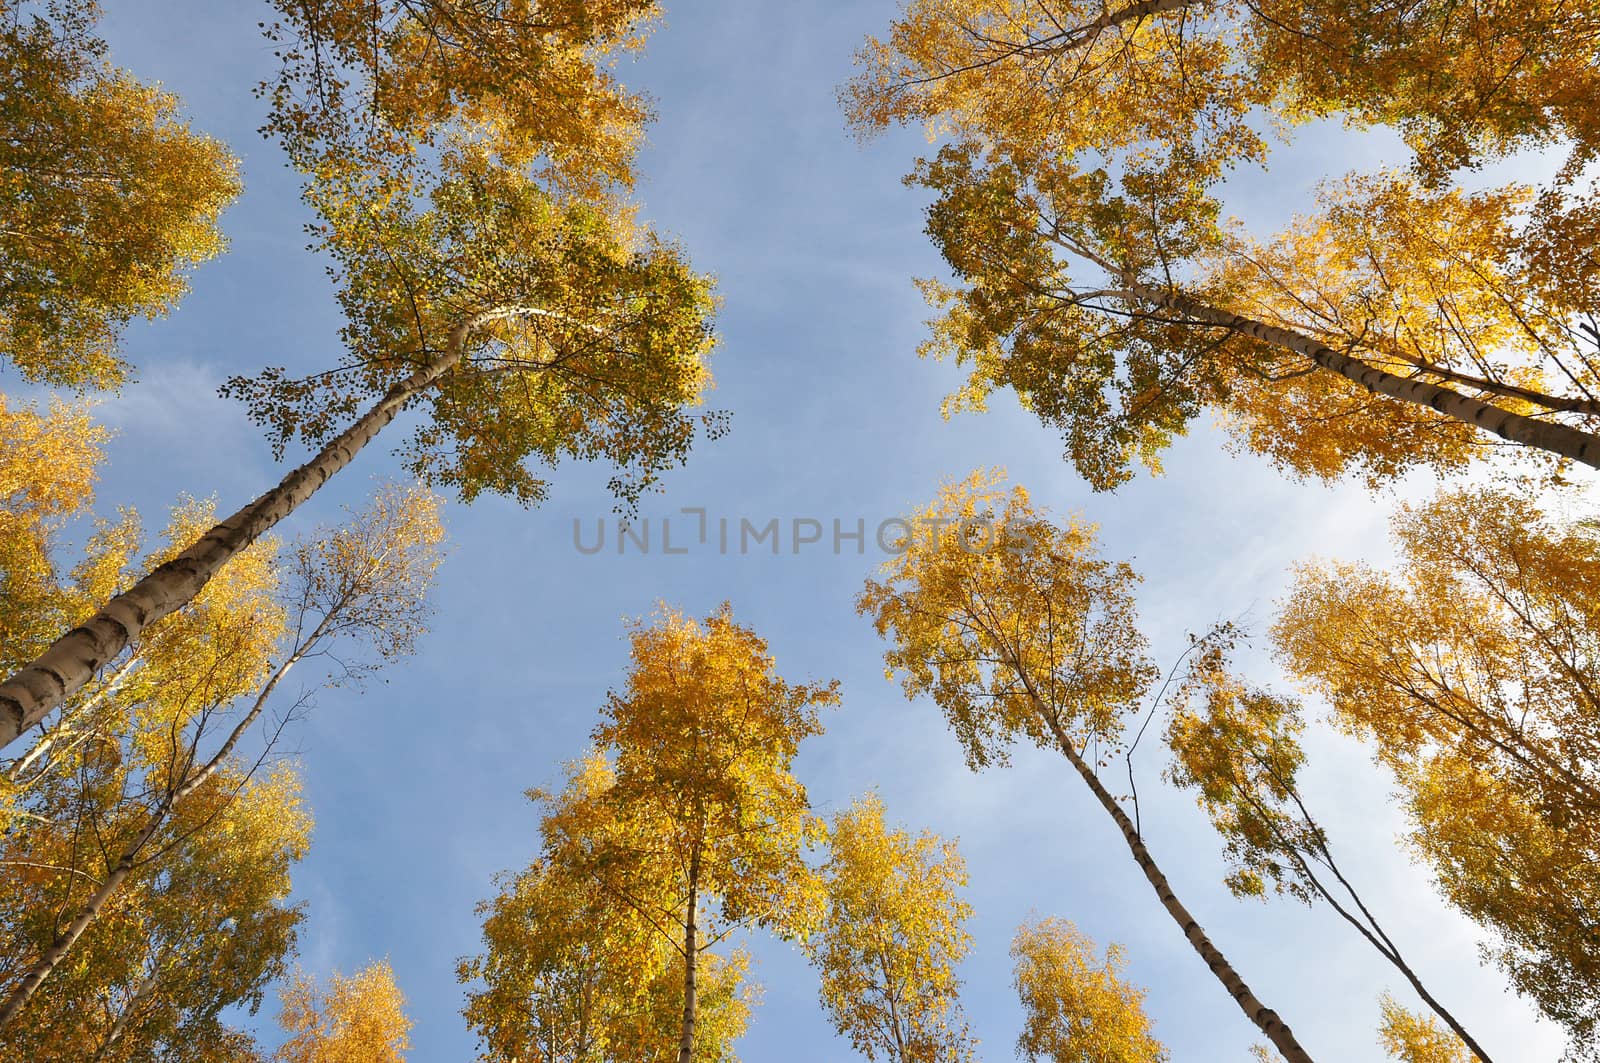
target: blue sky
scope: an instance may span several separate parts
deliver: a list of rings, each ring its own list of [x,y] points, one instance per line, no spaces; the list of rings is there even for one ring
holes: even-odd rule
[[[895,819],[957,838],[970,866],[975,947],[963,970],[965,1004],[988,1061],[1010,1059],[1019,1021],[1006,954],[1014,926],[1031,912],[1069,917],[1100,942],[1123,942],[1161,1036],[1179,1061],[1242,1063],[1255,1033],[1164,914],[1111,825],[1061,759],[1020,749],[1013,767],[972,775],[931,703],[911,704],[883,677],[880,645],[851,602],[877,558],[822,544],[791,553],[786,525],[797,517],[869,526],[928,498],[942,478],[1002,464],[1046,506],[1099,521],[1107,553],[1132,560],[1146,577],[1140,596],[1146,628],[1163,663],[1214,619],[1248,612],[1263,627],[1296,559],[1386,557],[1385,515],[1397,497],[1426,494],[1419,480],[1392,496],[1287,482],[1259,459],[1230,457],[1207,429],[1172,450],[1164,479],[1141,478],[1113,496],[1092,496],[1061,459],[1061,442],[1001,395],[988,415],[942,422],[938,402],[958,381],[954,368],[916,360],[925,310],[909,279],[941,271],[921,228],[921,198],[899,181],[924,140],[912,131],[858,146],[845,130],[833,95],[860,40],[893,17],[891,0],[777,4],[708,0],[678,3],[624,79],[656,96],[660,118],[643,161],[645,214],[683,239],[698,267],[716,273],[724,302],[713,405],[733,411],[732,435],[700,449],[640,511],[655,524],[673,517],[675,544],[693,528],[681,507],[704,507],[712,517],[786,524],[783,552],[661,554],[578,553],[572,524],[609,515],[604,469],[563,467],[547,504],[532,512],[493,497],[447,510],[452,545],[423,652],[364,693],[328,692],[295,736],[318,824],[313,852],[296,873],[296,893],[310,905],[301,962],[318,973],[390,957],[416,1020],[412,1060],[462,1063],[475,1057],[453,966],[479,945],[474,903],[492,893],[492,875],[524,864],[536,849],[535,816],[522,791],[557,780],[560,763],[581,753],[605,693],[627,665],[622,619],[648,613],[659,599],[702,615],[723,600],[768,639],[785,676],[841,679],[845,699],[797,767],[824,812],[875,786]],[[183,96],[198,127],[225,139],[245,161],[246,194],[224,219],[232,250],[197,273],[193,292],[171,318],[129,333],[139,379],[98,411],[117,431],[98,504],[135,504],[154,519],[182,491],[237,506],[282,474],[240,407],[215,395],[223,378],[270,364],[315,370],[338,359],[338,313],[320,263],[305,252],[296,182],[275,147],[255,135],[263,113],[250,87],[271,69],[270,49],[255,30],[267,7],[241,0],[110,1],[104,27],[115,61]],[[1320,1060],[1375,1060],[1376,996],[1387,987],[1410,1004],[1398,977],[1330,913],[1235,901],[1222,889],[1219,844],[1188,799],[1158,785],[1159,756],[1144,761],[1147,839],[1183,898],[1255,988]],[[1393,841],[1403,825],[1388,802],[1389,781],[1354,744],[1318,727],[1306,790],[1367,896],[1430,985],[1502,1058],[1555,1059],[1561,1039],[1476,961],[1474,928],[1446,910]],[[752,946],[766,994],[740,1050],[745,1060],[778,1063],[853,1058],[815,1006],[815,981],[794,949],[759,937]],[[1316,127],[1267,174],[1242,175],[1230,196],[1252,223],[1275,225],[1300,206],[1315,179],[1392,154],[1392,139]],[[380,443],[294,519],[288,534],[331,519],[398,466]]]

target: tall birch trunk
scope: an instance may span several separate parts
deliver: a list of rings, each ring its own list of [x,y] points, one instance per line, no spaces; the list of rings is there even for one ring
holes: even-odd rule
[[[1221,310],[1178,293],[1133,283],[1125,290],[1139,300],[1159,308],[1175,310],[1193,320],[1224,327],[1307,358],[1323,368],[1340,375],[1371,392],[1427,407],[1445,416],[1489,432],[1511,442],[1537,448],[1600,470],[1600,436],[1562,424],[1536,420],[1433,384],[1397,376],[1331,348],[1305,334]]]
[[[130,655],[111,673],[99,690],[80,704],[74,706],[58,720],[57,724],[8,769],[5,777],[18,791],[30,787],[46,774],[64,737],[70,741],[65,750],[70,751],[94,735],[93,729],[74,733],[74,721],[88,716],[95,707],[119,689],[124,679],[132,673],[141,659],[138,653]],[[42,760],[44,761],[31,777],[24,779],[27,772]]]
[[[273,488],[218,524],[179,555],[149,573],[128,590],[116,596],[85,623],[57,639],[43,654],[0,684],[0,749],[7,745],[87,683],[106,664],[128,647],[146,628],[191,602],[222,567],[310,498],[332,476],[343,469],[415,397],[424,392],[461,361],[472,333],[491,321],[540,312],[524,308],[504,307],[483,311],[463,319],[450,331],[444,351],[427,365],[396,384],[356,422]]]
[[[1036,711],[1049,727],[1062,751],[1120,830],[1136,862],[1154,889],[1161,903],[1200,957],[1235,1000],[1248,1019],[1264,1034],[1288,1063],[1313,1063],[1312,1057],[1303,1049],[1278,1014],[1259,1000],[1183,904],[1176,897],[1168,881],[1145,846],[1135,825],[1077,752],[1052,712],[1047,710],[1028,682],[1029,694]]]
[[[685,969],[684,978],[684,998],[681,1039],[678,1059],[680,1063],[692,1063],[697,1007],[697,992],[696,975],[698,946],[697,937],[697,910],[700,863],[700,851],[698,845],[691,856],[683,945]]]
[[[105,905],[135,868],[139,855],[170,817],[175,808],[216,772],[260,714],[277,685],[296,663],[321,639],[333,622],[334,616],[330,613],[274,672],[246,713],[235,725],[224,742],[204,765],[191,773],[152,811],[150,820],[125,848],[108,875],[90,896],[71,923],[58,935],[0,1007],[0,1033],[18,1015],[91,925]]]

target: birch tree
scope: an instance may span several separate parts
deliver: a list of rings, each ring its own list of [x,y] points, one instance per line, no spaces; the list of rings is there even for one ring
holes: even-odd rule
[[[275,596],[279,590],[278,543],[269,539],[256,543],[186,608],[147,630],[118,666],[48,715],[21,753],[0,763],[7,826],[28,818],[27,801],[44,784],[71,776],[91,749],[127,751],[147,766],[169,760],[168,735],[179,734],[202,706],[225,705],[249,692],[268,675],[270,655],[285,631],[286,614]],[[85,592],[125,585],[140,568],[153,566],[214,517],[209,504],[186,500],[175,507],[163,535],[164,543],[140,561],[142,531],[138,514],[129,510],[91,536],[82,559],[69,574],[60,573],[51,535],[39,535],[38,527],[12,527],[19,534],[5,547],[38,562],[31,589],[17,597],[18,606],[41,608],[46,624],[33,623],[24,611],[13,615],[17,631],[45,632],[50,622],[84,608]]]
[[[827,837],[827,860],[822,869],[826,906],[820,927],[806,948],[820,975],[822,1003],[834,1026],[867,1061],[890,1063],[972,1063],[975,1045],[961,1009],[956,967],[970,950],[971,939],[964,926],[973,909],[959,894],[967,882],[966,867],[954,844],[924,831],[918,836],[886,824],[883,800],[870,793],[831,819]]]
[[[1547,475],[1570,463],[1600,467],[1592,256],[1596,214],[1577,177],[1596,144],[1595,14],[1535,0],[1473,12],[1445,2],[1393,7],[1338,3],[1239,5],[1208,0],[1114,4],[1073,0],[912,0],[883,40],[869,40],[843,98],[852,123],[865,134],[899,123],[924,124],[944,145],[917,163],[909,182],[933,193],[926,226],[956,282],[921,281],[936,314],[923,354],[953,359],[970,373],[946,409],[981,408],[992,392],[1009,387],[1043,422],[1061,430],[1070,461],[1099,490],[1124,482],[1138,463],[1159,469],[1161,451],[1207,410],[1220,415],[1237,447],[1266,456],[1294,475],[1329,478],[1352,472],[1382,483],[1418,466],[1451,471],[1488,456],[1517,451]],[[1275,237],[1254,238],[1222,217],[1221,192],[1231,172],[1267,161],[1275,138],[1305,119],[1338,113],[1358,123],[1396,123],[1418,149],[1412,169],[1347,177],[1324,186],[1316,210]],[[1573,160],[1539,191],[1515,184],[1473,193],[1449,186],[1449,173],[1524,146],[1570,142]]]
[[[275,1063],[404,1063],[412,1023],[404,1010],[405,1002],[388,961],[378,961],[347,977],[335,971],[325,987],[303,972],[296,970],[282,991],[282,1007],[279,1022],[289,1036],[273,1056]]]
[[[1269,890],[1307,903],[1325,902],[1404,977],[1426,1004],[1483,1063],[1491,1063],[1487,1054],[1458,1018],[1429,990],[1338,863],[1325,830],[1311,814],[1297,781],[1306,757],[1299,738],[1304,726],[1297,703],[1241,681],[1228,671],[1221,647],[1202,655],[1167,726],[1165,740],[1174,755],[1166,777],[1192,792],[1225,842],[1231,871],[1226,881],[1230,890],[1238,897],[1266,897]]]
[[[612,463],[618,471],[610,484],[625,506],[685,456],[697,431],[721,432],[719,416],[691,412],[710,383],[705,360],[712,346],[710,281],[692,271],[679,248],[638,223],[622,195],[643,106],[615,85],[606,64],[617,50],[633,46],[653,5],[563,3],[559,12],[513,4],[491,11],[469,2],[372,4],[324,0],[291,6],[271,32],[282,40],[282,75],[264,90],[273,108],[268,123],[304,175],[317,245],[329,257],[346,319],[344,361],[300,380],[274,369],[229,384],[280,450],[296,440],[317,448],[314,457],[59,638],[0,685],[0,745],[7,744],[123,654],[140,632],[193,598],[222,567],[306,500],[403,410],[426,405],[429,413],[402,451],[412,471],[469,499],[486,490],[537,503],[547,485],[532,469],[568,458]]]
[[[1390,1057],[1400,1063],[1473,1063],[1477,1059],[1459,1037],[1439,1028],[1433,1020],[1413,1014],[1400,1006],[1387,994],[1380,998],[1381,1019],[1378,1042]]]
[[[682,958],[647,913],[659,904],[640,904],[641,876],[630,874],[628,894],[610,892],[607,879],[593,874],[587,866],[566,866],[557,853],[540,857],[519,874],[502,880],[500,894],[482,905],[484,953],[461,962],[457,974],[470,987],[464,1015],[479,1039],[485,1063],[660,1063],[678,1058],[684,1012]],[[733,1060],[732,1044],[744,1031],[756,988],[747,981],[748,958],[741,949],[724,954],[702,951],[697,960],[695,1003],[695,1059],[717,1062]],[[594,803],[615,781],[609,764],[593,756],[570,766],[567,786],[558,796],[532,792],[548,808],[547,852],[577,816],[589,815],[588,832],[612,828],[592,818],[598,810]],[[658,886],[663,896],[673,885],[665,881]]]
[[[628,932],[630,912],[605,905],[603,896],[589,882],[564,875],[538,859],[529,868],[500,882],[500,894],[482,905],[484,953],[461,962],[457,975],[470,987],[464,1015],[480,1041],[480,1059],[506,1063],[513,1060],[586,1062],[604,1059],[612,1046],[613,1023],[636,1006],[637,985],[653,976],[655,965],[647,948],[642,961]]]
[[[119,694],[116,719],[101,723],[87,755],[110,760],[108,778],[84,794],[94,843],[87,864],[57,862],[67,897],[53,932],[0,1000],[0,1032],[15,1019],[132,877],[162,875],[162,860],[206,826],[187,815],[187,804],[203,790],[219,786],[218,777],[248,778],[269,752],[284,723],[309,702],[304,692],[263,737],[264,752],[241,761],[241,742],[262,721],[274,694],[297,663],[321,655],[339,663],[330,681],[341,682],[410,652],[423,625],[426,590],[436,567],[441,539],[436,500],[424,491],[390,488],[380,493],[369,510],[295,550],[287,609],[271,601],[276,573],[266,565],[254,590],[224,613],[234,631],[185,611],[157,629],[161,635],[188,634],[149,659]],[[40,834],[47,846],[70,825],[26,808],[26,832]]]
[[[943,712],[974,770],[1007,762],[1011,744],[1020,739],[1061,753],[1112,821],[1167,914],[1243,1012],[1290,1063],[1305,1063],[1311,1058],[1279,1015],[1258,998],[1178,896],[1144,841],[1140,828],[1097,774],[1100,763],[1124,744],[1125,721],[1139,710],[1157,675],[1138,627],[1131,590],[1137,578],[1131,567],[1099,558],[1092,529],[1076,520],[1057,527],[1035,511],[1021,487],[1003,493],[989,476],[978,474],[945,488],[930,506],[913,514],[898,554],[885,563],[881,580],[869,580],[857,603],[889,644],[884,658],[892,675],[899,675],[908,698],[929,694]]]
[[[614,777],[589,800],[571,802],[544,823],[552,858],[592,876],[604,891],[640,913],[676,952],[683,984],[678,1063],[697,1059],[698,993],[702,954],[744,926],[761,925],[791,936],[804,936],[815,919],[816,890],[802,853],[817,832],[803,787],[790,770],[800,742],[822,731],[817,708],[837,703],[837,684],[790,684],[779,675],[763,639],[735,622],[728,606],[699,622],[669,610],[631,634],[632,665],[624,689],[610,694],[594,736],[600,748],[614,753]]]
[[[1024,1028],[1017,1041],[1017,1054],[1031,1063],[1089,1063],[1163,1063],[1170,1058],[1163,1045],[1153,1036],[1151,1021],[1143,1010],[1144,991],[1126,982],[1120,975],[1126,962],[1124,949],[1114,943],[1099,957],[1093,942],[1070,922],[1059,918],[1034,918],[1020,925],[1011,947],[1014,966],[1014,982],[1024,1011]]]
[[[1590,526],[1562,522],[1523,497],[1496,490],[1456,490],[1396,514],[1392,528],[1401,559],[1395,572],[1337,562],[1302,567],[1272,634],[1284,666],[1327,701],[1339,726],[1370,743],[1376,759],[1393,772],[1412,823],[1410,846],[1433,869],[1445,898],[1492,933],[1485,948],[1519,990],[1570,1033],[1575,1048],[1592,1051],[1600,1034],[1600,904],[1591,870],[1600,856],[1600,705],[1592,682],[1600,652],[1600,622],[1593,588],[1600,584],[1600,549]]]

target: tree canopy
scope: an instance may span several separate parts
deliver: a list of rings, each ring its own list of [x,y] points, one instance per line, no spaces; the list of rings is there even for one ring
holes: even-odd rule
[[[870,793],[836,815],[829,825],[824,876],[827,909],[808,951],[821,976],[821,999],[835,1027],[866,1060],[887,1063],[971,1063],[975,1048],[960,1006],[956,968],[972,947],[965,925],[973,910],[958,891],[967,884],[965,864],[954,844],[925,831],[918,835],[886,824],[883,800]]]
[[[915,283],[933,311],[919,353],[955,363],[946,415],[1014,395],[1028,417],[994,420],[982,447],[1035,447],[1034,419],[1058,433],[1075,476],[1032,494],[995,469],[946,482],[928,503],[876,527],[833,517],[833,575],[873,543],[885,559],[852,603],[880,636],[885,679],[937,714],[891,718],[868,690],[825,736],[841,685],[790,670],[850,675],[861,648],[822,569],[601,567],[555,557],[525,512],[596,474],[623,553],[652,554],[645,502],[730,418],[710,405],[722,293],[800,316],[786,347],[752,353],[732,392],[766,422],[675,511],[719,549],[823,543],[801,490],[898,509],[905,477],[942,453],[906,412],[910,368],[855,348],[899,311],[873,289],[896,228],[850,212],[882,201],[872,180],[841,184],[794,111],[761,114],[730,92],[763,81],[811,106],[786,63],[843,22],[806,13],[697,11],[678,57],[702,92],[663,103],[671,141],[649,148],[659,73],[625,70],[666,22],[658,0],[267,0],[188,11],[257,25],[201,64],[126,63],[153,42],[211,48],[181,11],[133,21],[100,0],[0,0],[0,354],[17,383],[0,407],[0,1060],[36,1063],[398,1063],[433,1046],[434,982],[473,889],[480,939],[452,968],[480,1063],[729,1063],[767,1053],[757,1005],[871,1063],[974,1063],[997,1042],[1035,1063],[1163,1063],[1194,1048],[1302,1063],[1365,1040],[1401,1063],[1492,1063],[1560,1035],[1567,1063],[1600,1062],[1600,524],[1591,490],[1600,455],[1600,0],[899,0],[836,96],[858,137],[913,126],[929,139],[904,181],[946,270]],[[240,506],[159,486],[239,444],[300,462]],[[1108,527],[1045,505],[1122,487],[1207,419],[1235,454],[1184,455],[1211,479],[1102,498]],[[1276,906],[1217,907],[1283,896],[1334,913],[1386,962],[1351,1015],[1344,951]],[[264,136],[248,167],[287,165],[290,196],[231,214],[246,168],[153,73],[187,88],[196,116]],[[268,338],[238,326],[299,267],[323,274],[337,324],[300,312]],[[391,450],[376,487],[338,511],[307,504],[368,450]],[[625,657],[584,630],[596,612],[638,616],[662,587],[697,605],[624,621]],[[1351,499],[1398,499],[1390,555],[1349,521]],[[237,222],[260,261],[189,291]],[[492,813],[505,771],[541,778],[527,821]],[[177,354],[147,340],[183,301],[210,302]],[[450,506],[471,503],[462,574],[441,585]],[[976,780],[958,781],[921,745],[942,717]],[[670,231],[680,222],[739,271],[724,288]],[[1444,904],[1432,921],[1405,890],[1366,891],[1427,876]],[[178,377],[220,390],[222,414],[180,404]],[[1279,596],[1259,654],[1243,599]],[[787,498],[764,527],[712,505]],[[524,851],[485,888],[483,840]],[[736,314],[741,345],[783,319]],[[659,554],[694,552],[663,519]],[[1475,928],[1481,965],[1447,954]],[[1133,864],[1107,859],[1108,825]]]
[[[118,388],[131,370],[117,349],[121,330],[134,317],[156,318],[170,310],[187,291],[189,272],[224,249],[219,216],[241,191],[237,161],[221,143],[191,129],[177,98],[110,64],[105,42],[94,33],[100,5],[90,0],[20,1],[0,11],[0,198],[0,351],[26,380],[89,390]]]
[[[924,124],[947,143],[917,164],[909,181],[934,194],[926,226],[956,279],[921,283],[937,314],[922,353],[955,359],[970,375],[946,409],[981,408],[992,391],[1009,387],[1043,421],[1061,430],[1070,461],[1095,488],[1120,485],[1138,462],[1159,469],[1161,451],[1207,410],[1217,413],[1238,448],[1265,455],[1295,476],[1333,478],[1351,472],[1382,483],[1418,466],[1453,472],[1511,442],[1531,449],[1537,467],[1599,463],[1590,267],[1585,249],[1594,213],[1575,181],[1594,145],[1595,76],[1585,67],[1594,12],[1535,2],[1466,15],[1455,4],[1289,6],[1174,0],[1109,5],[1071,0],[912,0],[884,39],[869,39],[842,100],[864,134],[898,123]],[[1330,179],[1315,210],[1272,238],[1254,238],[1225,218],[1221,196],[1229,174],[1265,162],[1277,139],[1308,119],[1332,115],[1400,127],[1416,150],[1412,168]],[[1518,184],[1469,193],[1448,183],[1448,175],[1524,146],[1561,142],[1572,147],[1572,162],[1538,192]]]
[[[1068,921],[1057,918],[1036,918],[1020,926],[1010,950],[1015,963],[1014,982],[1024,1010],[1024,1029],[1017,1042],[1017,1054],[1031,1063],[1073,1063],[1082,1059],[1100,1063],[1162,1063],[1171,1057],[1153,1034],[1151,1021],[1142,1008],[1145,992],[1123,980],[1121,973],[1126,963],[1125,951],[1118,945],[1108,946],[1102,957],[1091,940]]]
[[[1505,491],[1452,490],[1421,506],[1402,508],[1392,523],[1401,563],[1394,573],[1363,565],[1328,563],[1302,567],[1272,634],[1284,664],[1329,702],[1338,725],[1370,741],[1375,757],[1393,772],[1414,827],[1409,842],[1437,875],[1444,896],[1491,932],[1488,949],[1518,988],[1583,1044],[1592,1044],[1600,1029],[1594,1006],[1600,955],[1591,869],[1597,856],[1595,797],[1600,791],[1594,670],[1597,652],[1593,589],[1600,578],[1600,553],[1590,527],[1556,521],[1533,502]]]

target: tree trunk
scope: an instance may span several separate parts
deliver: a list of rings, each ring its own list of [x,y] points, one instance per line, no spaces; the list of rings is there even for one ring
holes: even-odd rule
[[[1073,46],[1083,43],[1105,29],[1117,27],[1130,22],[1139,22],[1151,16],[1196,5],[1200,0],[1140,0],[1115,11],[1108,12],[1077,29],[1057,36],[1062,37]],[[1048,45],[1054,43],[1054,38],[1045,38],[1042,43]]]
[[[132,871],[137,853],[148,841],[164,818],[154,820],[143,830],[66,929],[57,935],[53,942],[0,1007],[0,1032],[19,1013],[96,917],[103,906]]]
[[[1291,846],[1286,846],[1306,877],[1320,895],[1386,959],[1404,976],[1424,1003],[1462,1040],[1478,1063],[1492,1063],[1491,1058],[1450,1011],[1431,994],[1353,887],[1340,870],[1324,841],[1321,845],[1323,859],[1362,915],[1359,919],[1334,897],[1302,854]],[[1306,814],[1306,821],[1321,836],[1320,828]],[[1293,797],[1304,814],[1305,808],[1296,792]]]
[[[898,996],[893,978],[890,973],[886,956],[881,951],[878,958],[880,970],[884,978],[884,999],[889,1012],[889,1024],[892,1036],[893,1063],[910,1063],[907,1056],[905,1041],[901,1028],[901,1022],[898,1012]]]
[[[1152,16],[1196,5],[1200,0],[1138,0],[1118,9],[1109,11],[1088,22],[1044,36],[1036,40],[1017,45],[1011,54],[1028,54],[1058,55],[1061,51],[1079,47],[1092,42],[1104,31],[1130,23],[1138,23]]]
[[[1492,433],[1508,441],[1536,448],[1600,470],[1600,436],[1562,424],[1536,420],[1439,386],[1394,375],[1351,356],[1339,352],[1302,333],[1267,324],[1201,303],[1184,295],[1139,284],[1129,284],[1127,292],[1152,306],[1175,310],[1196,321],[1224,327],[1288,351],[1297,353],[1371,391],[1402,401],[1423,405],[1451,418]]]
[[[1271,1042],[1288,1063],[1314,1063],[1276,1012],[1262,1003],[1212,942],[1183,904],[1177,899],[1164,875],[1144,845],[1134,824],[1076,751],[1052,713],[1038,703],[1037,695],[1032,695],[1036,709],[1051,729],[1062,751],[1122,832],[1129,849],[1168,913],[1179,926],[1195,950],[1235,1000],[1248,1018]]]
[[[160,978],[159,960],[152,964],[151,972],[143,979],[130,996],[102,1043],[94,1058],[95,1063],[100,1063],[115,1046],[125,1032],[133,1017],[135,1011],[158,985]]]
[[[78,690],[152,624],[188,604],[223,566],[311,497],[332,476],[344,468],[413,398],[425,391],[462,360],[470,334],[491,321],[537,312],[523,308],[503,307],[472,314],[451,329],[444,351],[421,369],[391,387],[381,400],[308,462],[289,474],[276,486],[212,528],[185,551],[140,579],[132,588],[116,596],[84,624],[59,638],[35,661],[0,683],[0,749]]]
[[[1492,1059],[1457,1018],[1434,997],[1375,921],[1372,925],[1385,944],[1380,944],[1366,928],[1341,906],[1328,897],[1329,901],[1339,914],[1359,930],[1393,966],[1403,975],[1422,1001],[1462,1040],[1477,1063],[1492,1063]],[[1356,903],[1366,912],[1365,906],[1357,896]],[[1368,912],[1366,918],[1372,920]]]
[[[700,864],[700,852],[697,846],[691,857],[683,946],[685,967],[682,1030],[678,1060],[682,1063],[692,1063],[696,1019],[697,1001],[696,969],[697,965],[697,907]]]
[[[6,771],[6,778],[18,790],[30,787],[47,773],[50,766],[47,762],[27,780],[23,781],[24,773],[57,747],[63,735],[70,738],[73,733],[72,723],[89,713],[95,706],[115,692],[140,661],[141,655],[133,652],[107,678],[101,688],[83,702],[62,715],[54,727],[37,742]],[[86,738],[81,732],[78,737],[67,749],[74,748]]]

